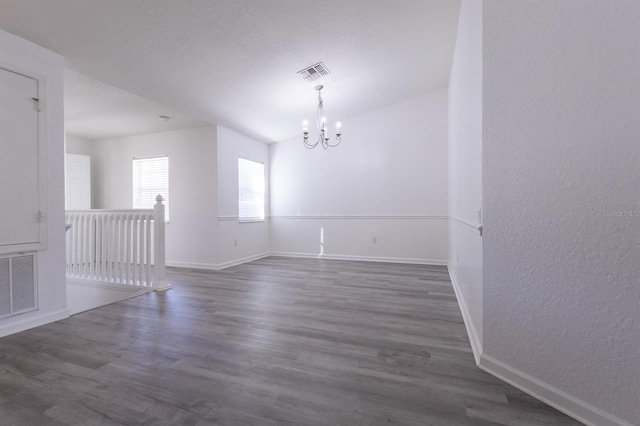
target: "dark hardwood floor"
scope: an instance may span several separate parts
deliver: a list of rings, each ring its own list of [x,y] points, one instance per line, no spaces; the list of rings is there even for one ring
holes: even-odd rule
[[[280,258],[272,257],[216,272],[170,268],[167,275],[175,288],[165,293],[153,293],[73,316],[68,319],[0,339],[0,426],[111,425],[426,425],[527,426],[580,424],[476,368],[459,309],[445,267]]]

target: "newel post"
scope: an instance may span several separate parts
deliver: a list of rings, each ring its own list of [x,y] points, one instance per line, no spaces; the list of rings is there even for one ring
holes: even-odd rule
[[[165,272],[165,207],[162,202],[164,198],[160,195],[157,195],[156,199],[156,203],[154,207],[154,280],[153,287],[158,291],[163,291],[171,288],[170,284],[166,281]]]

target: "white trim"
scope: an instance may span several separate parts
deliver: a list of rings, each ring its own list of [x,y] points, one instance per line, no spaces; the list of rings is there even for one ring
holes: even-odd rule
[[[405,219],[417,219],[440,220],[447,220],[450,218],[446,215],[413,215],[409,214],[397,215],[367,215],[363,214],[357,215],[342,215],[318,214],[316,215],[269,215],[265,216],[265,220],[271,219],[276,220],[326,220],[343,219],[347,220],[360,219],[394,219],[398,220]],[[218,215],[218,221],[239,221],[239,215]]]
[[[481,354],[479,367],[483,370],[506,382],[539,400],[589,426],[634,426],[625,421],[569,394],[535,378],[488,355]]]
[[[270,256],[270,252],[266,252],[258,254],[239,259],[228,261],[218,265],[218,269],[223,269],[234,266],[260,259]]]
[[[247,257],[233,260],[219,264],[172,261],[167,261],[166,265],[172,267],[212,270],[219,270],[271,256],[297,258],[311,258],[333,260],[343,260],[394,263],[417,264],[428,265],[447,266],[447,260],[411,258],[378,257],[364,256],[342,255],[320,255],[312,253],[280,252],[266,252]]]
[[[68,214],[91,214],[112,213],[125,213],[148,214],[153,214],[155,209],[151,208],[152,209],[102,209],[80,210],[66,210],[65,213]]]
[[[462,293],[450,263],[448,261],[447,265],[451,282],[456,296],[470,342],[476,364],[479,365],[483,351],[482,340],[480,339],[475,326],[471,318],[470,312],[462,295]]]
[[[465,301],[450,264],[448,266],[451,280],[463,318],[476,363],[479,368],[501,380],[506,382],[535,398],[551,406],[573,418],[589,426],[633,426],[633,425],[573,396],[500,361],[483,353],[483,343],[479,337]]]
[[[0,337],[3,337],[33,328],[57,321],[70,317],[68,309],[60,310],[45,314],[40,315],[35,317],[31,316],[23,320],[4,326],[0,326]],[[16,319],[17,317],[11,317]]]
[[[171,267],[184,268],[192,269],[215,270],[221,269],[216,264],[204,263],[190,262],[176,261],[171,261],[167,260],[165,263],[167,267]]]
[[[267,257],[272,254],[268,252],[262,253],[250,256],[244,258],[236,259],[219,264],[205,263],[186,262],[178,261],[166,261],[166,265],[172,267],[189,268],[193,269],[214,270],[221,270],[230,267],[249,262]]]
[[[268,218],[279,220],[317,219],[429,219],[444,220],[448,219],[448,215],[423,215],[409,214],[387,215],[386,214],[380,215],[355,214],[351,215],[317,214],[311,215],[272,215]]]
[[[122,284],[116,283],[112,283],[101,281],[87,280],[79,279],[71,277],[72,278],[67,278],[67,285],[74,285],[104,289],[129,293],[138,293],[143,294],[154,291],[156,289],[152,286],[142,286]]]
[[[457,223],[462,225],[468,229],[479,233],[482,235],[481,231],[482,227],[482,225],[478,224],[474,224],[458,218],[453,216],[449,216],[449,219],[451,219],[453,223],[457,222]]]
[[[132,160],[136,160],[151,159],[169,157],[169,155],[167,154],[158,154],[160,155],[143,156],[135,157],[137,156],[132,157]]]
[[[370,262],[396,263],[430,265],[445,266],[447,265],[446,260],[431,259],[413,258],[378,257],[368,256],[343,255],[331,254],[325,254],[321,255],[313,253],[280,252],[279,252],[270,252],[271,257],[272,256],[298,258],[309,258],[333,260],[363,261]]]
[[[75,315],[115,303],[123,301],[145,294],[153,292],[156,289],[152,287],[144,287],[99,281],[95,281],[72,279],[67,279],[67,305],[70,315]],[[86,294],[81,298],[75,293],[77,288],[87,288],[92,289],[92,296],[86,297]],[[108,296],[105,301],[104,296],[109,292],[116,292],[114,296]],[[77,299],[84,302],[76,303]]]

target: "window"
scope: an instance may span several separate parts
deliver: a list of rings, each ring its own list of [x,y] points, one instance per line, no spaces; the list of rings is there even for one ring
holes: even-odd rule
[[[149,209],[154,207],[156,200],[158,194],[162,195],[165,208],[165,222],[169,222],[169,180],[168,176],[169,168],[169,160],[168,156],[159,156],[155,157],[133,158],[133,171],[132,175],[133,179],[133,208]]]
[[[239,221],[259,221],[264,220],[265,214],[264,197],[265,189],[264,164],[240,158],[238,160],[239,182]]]

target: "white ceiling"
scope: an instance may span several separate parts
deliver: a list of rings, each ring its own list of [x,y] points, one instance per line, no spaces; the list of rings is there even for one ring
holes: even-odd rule
[[[182,113],[128,92],[111,86],[67,68],[64,74],[65,96],[65,126],[67,134],[91,140],[164,131],[183,128],[200,126],[207,124]],[[161,120],[159,116],[167,116],[171,118],[167,121]]]
[[[0,28],[62,54],[65,58],[65,118],[69,134],[92,139],[150,132],[209,123],[219,123],[266,142],[278,141],[300,134],[302,118],[314,118],[317,94],[312,86],[324,84],[325,111],[331,123],[447,85],[454,47],[460,1],[455,0],[93,0],[0,0]],[[332,73],[315,82],[305,82],[296,72],[321,60]],[[158,121],[158,115],[173,116],[169,122]],[[343,133],[348,134],[348,122]]]

